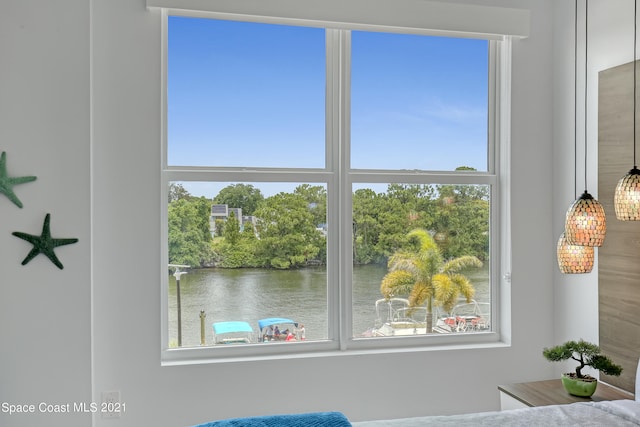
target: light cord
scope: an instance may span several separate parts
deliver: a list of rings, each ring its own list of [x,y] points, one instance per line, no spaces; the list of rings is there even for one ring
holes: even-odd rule
[[[636,160],[636,106],[637,76],[637,66],[636,62],[637,54],[637,0],[635,0],[634,5],[634,59],[633,72],[634,80],[633,89],[634,87],[633,96],[634,96],[633,103],[633,147],[634,169],[638,168],[637,167]]]
[[[584,176],[585,180],[585,194],[587,191],[587,157],[588,159],[587,150],[588,143],[587,132],[587,119],[588,111],[587,113],[588,85],[588,43],[587,45],[588,37],[588,0],[585,0],[585,77],[584,88],[585,86],[584,95],[584,113],[585,117],[584,124],[585,154]]]
[[[574,199],[577,199],[577,44],[578,32],[577,28],[578,12],[578,0],[575,0],[574,32]]]

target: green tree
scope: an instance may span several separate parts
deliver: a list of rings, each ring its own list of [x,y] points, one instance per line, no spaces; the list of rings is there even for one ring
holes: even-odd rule
[[[431,228],[435,234],[435,238],[439,245],[445,258],[452,258],[467,255],[474,255],[484,260],[488,258],[489,244],[489,212],[490,206],[487,186],[469,185],[443,185],[438,187],[438,198]]]
[[[418,210],[420,207],[420,201],[433,199],[434,197],[435,190],[432,185],[416,184],[402,184],[394,183],[387,186],[387,195],[391,198],[399,200],[403,204],[408,205],[411,210]]]
[[[250,221],[246,221],[243,225],[242,233],[242,238],[246,240],[256,240],[256,232],[255,228],[254,223]]]
[[[389,198],[397,200],[408,210],[408,217],[411,229],[418,228],[432,229],[435,210],[435,201],[437,198],[437,191],[434,185],[426,184],[396,184],[388,184],[387,194]]]
[[[376,249],[381,229],[378,218],[383,199],[383,195],[377,193],[370,189],[357,189],[353,195],[353,236],[353,262],[357,264],[365,264],[381,260],[382,255]]]
[[[381,284],[381,292],[384,298],[388,299],[394,296],[408,296],[410,307],[417,307],[426,303],[427,319],[427,331],[432,331],[433,325],[433,307],[442,307],[446,312],[451,311],[461,295],[466,298],[468,303],[473,298],[475,290],[469,279],[461,272],[466,268],[483,266],[481,262],[477,257],[465,256],[445,261],[435,241],[427,231],[422,229],[416,229],[408,233],[409,248],[399,250],[390,257],[388,264],[389,271],[383,278]]]
[[[223,236],[228,244],[233,245],[237,243],[240,239],[240,225],[238,220],[235,216],[235,212],[231,212],[225,223],[224,228]]]
[[[298,194],[280,193],[264,200],[254,214],[258,218],[257,231],[259,238],[257,252],[259,263],[267,267],[285,269],[303,266],[306,262],[314,259],[320,252],[320,247],[325,244],[324,238],[317,230],[305,199]]]
[[[253,215],[257,207],[264,198],[260,190],[249,184],[244,184],[240,183],[230,185],[222,189],[216,196],[213,201],[217,204],[226,204],[230,207],[235,208],[241,208],[244,215]]]
[[[223,234],[226,221],[220,218],[216,218],[214,222],[214,231],[216,236],[222,236]]]
[[[313,216],[314,225],[318,226],[326,223],[326,211],[327,207],[326,194],[326,189],[322,186],[313,186],[309,184],[301,184],[295,188],[294,193],[303,197],[307,203],[309,209]]]
[[[409,230],[416,228],[430,229],[434,223],[436,190],[433,185],[403,184],[388,184],[387,193],[377,193],[370,189],[359,189],[354,192],[353,199],[353,244],[354,252],[353,257],[355,263],[385,263],[389,257],[400,247],[406,243],[406,235]]]
[[[377,244],[375,245],[376,253],[380,255],[386,259],[406,243],[407,237],[406,232],[409,230],[411,209],[410,205],[399,200],[386,195],[382,197],[377,217],[380,231]]]
[[[217,255],[216,264],[217,267],[228,268],[260,267],[256,259],[255,255],[257,240],[250,223],[246,223],[244,231],[240,232],[240,225],[233,212],[231,212],[228,218],[224,223],[222,237],[215,239],[213,247]],[[247,229],[251,230],[248,233]]]
[[[196,199],[190,199],[195,206],[197,218],[195,226],[200,230],[202,237],[203,241],[209,244],[212,239],[210,221],[211,209],[212,205],[212,201],[202,196]]]
[[[169,185],[168,198],[169,203],[176,200],[183,199],[188,199],[193,196],[181,185],[183,184],[171,182]]]
[[[237,243],[232,245],[226,242],[222,242],[219,246],[220,254],[219,259],[216,265],[222,268],[237,268],[262,267],[256,263],[255,250],[255,245],[241,239]]]
[[[205,198],[195,199],[196,200],[179,199],[170,203],[168,207],[168,232],[169,262],[175,264],[181,264],[199,267],[210,261],[212,254],[210,245],[211,237],[209,230],[208,215],[210,204]]]

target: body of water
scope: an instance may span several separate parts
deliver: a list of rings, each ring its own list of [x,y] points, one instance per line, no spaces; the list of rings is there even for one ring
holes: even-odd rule
[[[200,346],[200,314],[202,310],[206,313],[205,324],[206,344],[210,346],[213,342],[212,323],[223,321],[247,321],[257,332],[257,323],[259,319],[270,317],[285,317],[304,324],[308,340],[327,339],[327,289],[326,270],[323,266],[296,270],[234,269],[207,269],[193,270],[181,277],[182,347]],[[353,335],[358,336],[374,325],[376,320],[375,301],[381,298],[380,283],[387,270],[383,265],[354,266],[353,277]],[[481,302],[490,302],[488,268],[483,268],[466,273],[476,288],[476,301]],[[177,313],[176,280],[170,275],[169,282],[169,342],[171,346],[177,345]]]

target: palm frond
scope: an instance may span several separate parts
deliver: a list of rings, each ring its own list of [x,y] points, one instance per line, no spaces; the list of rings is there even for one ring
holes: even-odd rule
[[[420,270],[420,266],[416,264],[420,261],[416,259],[415,254],[408,256],[405,254],[394,254],[390,259],[388,265],[389,271],[396,271],[401,270],[409,272],[415,275]]]
[[[456,286],[459,290],[460,294],[466,298],[467,302],[469,302],[474,298],[475,294],[475,288],[469,279],[469,278],[464,275],[460,274],[455,274],[450,276],[452,281],[456,284]]]
[[[477,268],[482,267],[482,263],[477,257],[473,256],[462,256],[446,261],[443,266],[442,271],[446,273],[453,273],[458,272],[467,268]]]
[[[408,298],[410,307],[415,307],[423,305],[423,304],[433,297],[433,288],[430,284],[423,282],[417,282],[412,288]]]
[[[441,254],[439,250],[436,248],[422,251],[417,255],[417,263],[422,274],[430,277],[438,273],[442,270],[443,263],[443,259]]]
[[[403,295],[409,295],[415,283],[415,277],[410,272],[403,270],[396,270],[388,273],[383,277],[380,288],[381,293],[386,300],[394,296]]]
[[[459,293],[459,290],[449,275],[440,273],[434,276],[432,281],[434,290],[434,302],[436,306],[443,307],[445,311],[450,312],[457,301]]]
[[[415,229],[406,234],[409,240],[413,239],[417,239],[420,245],[419,249],[422,253],[422,251],[427,251],[433,249],[439,250],[435,241],[429,232],[423,229]]]

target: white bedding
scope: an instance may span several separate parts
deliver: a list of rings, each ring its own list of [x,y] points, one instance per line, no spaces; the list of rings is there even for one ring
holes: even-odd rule
[[[433,416],[386,420],[355,422],[351,423],[355,427],[428,427],[439,426],[448,427],[519,426],[572,426],[591,427],[614,426],[618,427],[633,426],[640,426],[640,402],[629,400],[618,400],[614,401],[592,402],[583,402],[566,405],[545,406],[510,410],[446,416]]]

